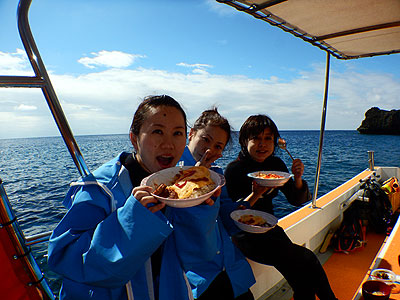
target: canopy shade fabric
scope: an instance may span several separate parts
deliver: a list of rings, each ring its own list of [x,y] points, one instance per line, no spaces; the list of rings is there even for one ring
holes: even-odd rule
[[[341,59],[350,59],[396,53],[400,53],[400,0],[337,0],[333,1],[325,0],[245,0],[216,0],[219,2],[227,4],[252,15],[284,30],[330,53],[334,56]]]

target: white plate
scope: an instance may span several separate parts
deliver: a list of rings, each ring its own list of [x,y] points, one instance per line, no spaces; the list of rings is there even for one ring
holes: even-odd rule
[[[256,171],[258,172],[253,172],[248,174],[249,177],[256,181],[259,185],[269,187],[276,187],[283,186],[293,175],[286,172],[276,171]],[[267,179],[265,178],[261,178],[256,175],[261,174],[259,173],[266,174],[274,174],[284,177],[282,178],[271,178]]]
[[[400,276],[396,275],[393,271],[386,269],[375,269],[371,271],[371,278],[372,276],[374,280],[378,280],[383,281],[387,283],[391,283],[400,281]],[[385,279],[380,276],[377,275],[380,274],[386,274],[387,276],[387,278]]]
[[[251,233],[262,233],[266,232],[275,226],[278,222],[278,218],[273,215],[270,214],[262,211],[247,209],[243,210],[237,210],[233,211],[230,215],[232,219],[233,219],[235,223],[241,230]],[[259,216],[263,218],[270,226],[262,226],[248,225],[238,221],[242,215],[250,215]]]
[[[214,189],[208,193],[196,198],[175,199],[166,198],[151,194],[160,201],[166,203],[166,205],[174,207],[180,207],[180,208],[196,206],[212,196],[217,189],[225,184],[225,180],[224,176],[210,170],[210,176],[212,180],[216,185]],[[143,179],[140,186],[151,186],[154,190],[161,184],[171,185],[174,178],[179,172],[179,171],[191,168],[192,166],[179,166],[177,167],[167,168],[153,174]]]

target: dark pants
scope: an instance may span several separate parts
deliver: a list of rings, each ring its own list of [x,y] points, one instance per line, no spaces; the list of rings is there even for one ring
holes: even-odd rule
[[[309,300],[315,300],[316,294],[320,300],[332,300],[336,298],[331,288],[324,270],[317,257],[311,250],[293,243],[292,242],[281,227],[277,226],[264,234],[255,234],[244,232],[239,233],[233,237],[233,241],[237,247],[241,250],[244,255],[254,261],[267,265],[274,266],[285,278],[293,289],[294,295],[294,299]]]
[[[254,300],[253,294],[249,291],[235,298],[230,280],[227,274],[223,271],[218,275],[203,294],[197,299],[200,300],[217,300],[215,299],[222,300]]]

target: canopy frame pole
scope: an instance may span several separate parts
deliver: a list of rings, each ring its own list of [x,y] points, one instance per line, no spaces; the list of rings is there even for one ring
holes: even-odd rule
[[[327,108],[328,94],[329,81],[330,61],[330,54],[331,53],[327,52],[326,65],[325,84],[324,97],[322,113],[321,120],[320,134],[319,143],[318,157],[316,171],[314,187],[312,201],[312,208],[318,208],[316,204],[317,195],[318,191],[319,178],[321,166],[322,154],[323,142],[325,129],[326,119]]]
[[[32,0],[20,0],[17,13],[18,19],[18,28],[21,39],[31,65],[35,74],[35,77],[23,76],[0,76],[0,87],[18,87],[41,88],[52,115],[76,166],[81,176],[83,177],[90,174],[89,168],[85,162],[77,143],[73,135],[51,82],[30,29],[28,14]]]

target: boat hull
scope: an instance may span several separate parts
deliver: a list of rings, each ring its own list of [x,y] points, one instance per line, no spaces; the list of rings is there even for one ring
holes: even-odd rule
[[[357,198],[357,191],[359,191],[361,185],[360,180],[364,180],[372,176],[380,177],[380,181],[394,176],[399,178],[400,174],[400,169],[396,167],[378,167],[373,171],[365,170],[328,193],[317,199],[317,208],[312,208],[310,204],[301,208],[279,220],[278,224],[282,227],[294,243],[304,246],[315,252],[318,252],[328,232],[337,229],[343,217],[343,212],[348,208],[350,203]],[[257,263],[253,261],[249,260],[256,278],[256,283],[251,289],[256,299],[266,299],[275,293],[280,287],[284,281],[282,276],[275,268]]]

